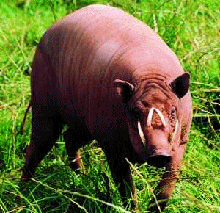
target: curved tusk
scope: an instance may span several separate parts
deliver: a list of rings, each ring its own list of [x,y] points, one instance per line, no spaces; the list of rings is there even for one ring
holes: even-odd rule
[[[151,108],[148,115],[147,120],[147,127],[150,127],[152,122],[153,114],[155,108]]]
[[[138,127],[139,135],[141,139],[144,146],[146,145],[146,141],[141,125],[139,120],[138,123]]]
[[[155,110],[160,118],[161,118],[161,122],[163,123],[164,127],[166,127],[166,122],[164,116],[159,109],[155,109]]]

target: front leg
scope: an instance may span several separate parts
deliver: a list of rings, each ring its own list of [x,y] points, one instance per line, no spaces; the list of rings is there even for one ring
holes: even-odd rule
[[[111,153],[106,153],[106,155],[110,168],[113,179],[117,187],[118,185],[119,189],[119,190],[122,200],[124,206],[127,207],[129,204],[128,200],[131,199],[131,206],[133,211],[137,211],[137,202],[134,185],[133,184],[131,172],[129,163],[124,159],[118,156],[117,158],[114,154],[112,155],[109,154]]]
[[[156,195],[159,204],[159,208],[158,206],[151,208],[150,212],[160,212],[164,210],[165,209],[167,200],[171,197],[172,194],[174,189],[175,189],[176,183],[179,177],[180,171],[180,169],[182,162],[183,155],[185,151],[186,144],[179,145],[181,146],[175,148],[172,158],[170,162],[167,167],[167,171],[164,174],[162,179],[159,184],[157,188],[158,192],[157,197]]]

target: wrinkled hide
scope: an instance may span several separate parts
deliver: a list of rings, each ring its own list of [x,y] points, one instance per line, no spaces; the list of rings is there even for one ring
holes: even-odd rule
[[[64,135],[71,168],[77,169],[78,149],[92,139],[96,139],[106,154],[115,183],[119,185],[119,190],[126,205],[126,184],[131,190],[135,196],[129,165],[125,158],[134,163],[137,162],[141,163],[146,161],[151,165],[167,167],[167,171],[159,185],[158,199],[168,199],[171,195],[178,177],[182,158],[188,138],[188,133],[191,121],[191,100],[188,92],[189,82],[189,75],[184,73],[179,61],[175,55],[156,33],[145,24],[116,8],[99,5],[92,5],[72,13],[48,29],[44,35],[36,51],[31,81],[32,91],[32,134],[31,141],[26,154],[26,163],[23,170],[22,180],[26,181],[31,178],[38,164],[52,147],[62,130],[63,125],[67,125],[68,129]]]

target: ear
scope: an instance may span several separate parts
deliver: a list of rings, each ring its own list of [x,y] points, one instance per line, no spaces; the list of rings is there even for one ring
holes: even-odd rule
[[[189,86],[189,81],[190,77],[188,73],[184,73],[184,74],[178,77],[172,82],[171,81],[170,87],[171,85],[172,91],[178,96],[176,97],[181,98],[188,92]]]
[[[123,98],[123,102],[126,103],[127,103],[133,94],[134,88],[134,86],[130,83],[119,79],[115,79],[117,80],[114,80],[114,88],[115,86],[117,90],[116,91],[117,95],[122,97]]]

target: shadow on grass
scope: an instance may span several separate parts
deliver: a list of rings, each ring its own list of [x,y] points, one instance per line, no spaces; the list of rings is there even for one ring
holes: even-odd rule
[[[99,173],[92,171],[93,174],[85,175],[81,173],[77,174],[73,172],[66,166],[59,166],[55,165],[44,168],[38,168],[36,174],[33,179],[29,182],[25,184],[21,185],[22,190],[25,197],[25,201],[26,209],[32,209],[39,210],[43,212],[120,212],[116,209],[122,209],[120,202],[120,197],[111,191],[110,186],[109,179],[104,172]]]

